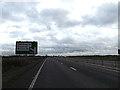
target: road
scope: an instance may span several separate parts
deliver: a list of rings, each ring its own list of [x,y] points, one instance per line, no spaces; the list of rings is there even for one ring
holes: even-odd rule
[[[119,75],[118,77],[119,71],[108,69],[89,64],[81,63],[74,62],[68,59],[69,58],[57,57],[48,57],[44,62],[43,66],[40,71],[36,79],[32,88],[34,89],[35,88],[118,88],[118,87],[119,79],[118,81]],[[27,74],[26,74],[13,84],[11,88],[20,88],[20,87],[24,88],[24,87],[28,88],[33,80],[34,80],[33,76],[35,76],[39,70],[40,67],[37,67],[42,64],[38,64],[37,66],[27,73],[29,73],[29,75]],[[30,79],[28,80],[24,77],[30,77],[30,72],[31,74],[35,73],[33,74],[31,80]],[[26,86],[23,84],[28,81],[29,81],[29,83],[26,83]],[[22,82],[23,82],[21,86],[20,83]]]

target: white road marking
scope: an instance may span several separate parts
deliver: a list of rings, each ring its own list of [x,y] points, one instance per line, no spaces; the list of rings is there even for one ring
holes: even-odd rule
[[[38,75],[39,75],[41,70],[43,66],[46,61],[47,60],[45,60],[39,69],[33,80],[30,85],[28,89],[28,90],[32,90],[33,87],[38,77]]]
[[[76,71],[76,69],[72,67],[69,67],[73,70]]]
[[[115,72],[119,72],[120,71],[108,69],[102,68],[102,69]]]
[[[63,64],[62,62],[61,64]]]
[[[99,66],[100,68],[101,69],[114,72],[120,72],[120,71],[116,70],[109,69],[108,70],[106,66],[103,66],[95,64],[95,66]],[[89,64],[92,65],[94,64]]]

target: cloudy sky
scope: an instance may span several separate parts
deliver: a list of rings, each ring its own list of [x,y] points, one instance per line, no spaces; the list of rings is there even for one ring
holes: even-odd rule
[[[0,23],[0,43],[1,47],[0,50],[0,54],[5,55],[11,55],[15,54],[15,47],[16,41],[38,41],[39,45],[38,46],[38,55],[47,55],[45,54],[52,55],[96,55],[111,54],[115,54],[115,56],[118,52],[118,0],[37,0],[34,2],[30,2],[24,1],[18,2],[14,0],[2,0],[0,3],[1,20]]]

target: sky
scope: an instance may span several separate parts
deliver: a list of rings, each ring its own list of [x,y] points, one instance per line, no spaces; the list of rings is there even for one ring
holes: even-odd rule
[[[15,47],[16,41],[37,41],[38,43],[38,55],[66,55],[64,56],[73,55],[117,55],[118,51],[118,0],[33,0],[23,0],[19,1],[15,0],[1,0],[0,3],[0,54],[3,55],[14,55],[15,53]]]

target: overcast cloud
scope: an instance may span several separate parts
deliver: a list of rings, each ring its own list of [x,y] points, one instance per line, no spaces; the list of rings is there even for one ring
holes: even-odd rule
[[[47,0],[40,0],[40,2],[1,2],[2,10],[2,22],[0,26],[0,34],[1,32],[0,38],[2,38],[2,50],[0,51],[4,55],[8,55],[15,54],[15,42],[19,40],[29,41],[38,41],[39,45],[38,46],[39,50],[38,51],[38,55],[47,55],[45,54],[54,55],[91,55],[112,54],[117,54],[118,46],[118,1],[116,0],[112,0],[108,1],[106,0],[96,2],[95,0],[91,0],[91,3],[88,2],[88,6],[86,1],[86,3],[81,0],[70,0],[69,2],[66,0],[51,0],[51,3]]]
[[[87,24],[92,25],[101,26],[99,27],[104,26],[108,25],[109,26],[117,22],[118,18],[117,19],[118,13],[117,15],[118,11],[117,5],[119,5],[117,3],[104,3],[100,6],[98,6],[96,11],[94,15],[86,15],[82,17],[83,19],[83,23],[81,24],[85,25],[89,25]]]

